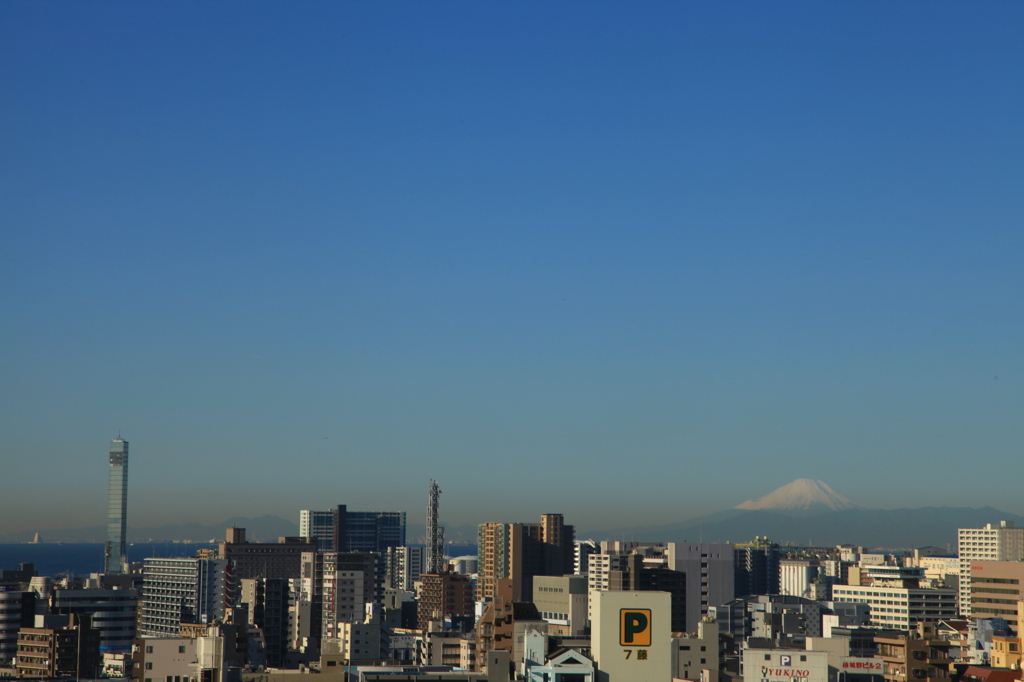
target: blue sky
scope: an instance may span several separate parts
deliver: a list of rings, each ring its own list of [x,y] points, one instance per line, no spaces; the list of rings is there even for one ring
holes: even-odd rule
[[[120,432],[131,444],[130,524],[147,525],[275,514],[295,519],[300,508],[406,509],[419,521],[430,477],[442,483],[442,518],[452,524],[526,520],[557,510],[583,530],[664,523],[730,507],[800,477],[817,478],[868,506],[988,505],[1023,514],[1018,477],[978,473],[1020,470],[1024,445],[1024,49],[1024,6],[1018,3],[411,3],[4,3],[0,8],[0,448],[8,490],[0,501],[0,532],[103,523],[106,443]]]

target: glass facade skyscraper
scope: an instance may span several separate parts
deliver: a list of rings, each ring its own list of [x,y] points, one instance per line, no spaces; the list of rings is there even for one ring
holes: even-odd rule
[[[127,573],[126,528],[128,460],[129,443],[119,438],[111,441],[109,459],[108,518],[104,573],[113,574]]]

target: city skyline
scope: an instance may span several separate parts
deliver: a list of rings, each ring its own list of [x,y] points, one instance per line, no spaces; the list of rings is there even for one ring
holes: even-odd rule
[[[819,479],[866,507],[987,506],[1024,515],[1015,476],[973,480],[972,471],[1017,471],[1024,447],[1024,206],[1024,128],[1024,7],[1017,5],[815,5],[480,6],[335,4],[304,7],[166,4],[45,5],[9,1],[0,7],[2,77],[0,275],[0,451],[10,489],[0,502],[0,531],[104,524],[107,443],[119,432],[133,443],[129,526],[200,522],[271,513],[292,520],[300,509],[403,509],[418,524],[431,478],[444,488],[441,522],[517,521],[556,511],[581,528],[618,528],[691,518],[757,498],[796,478]]]

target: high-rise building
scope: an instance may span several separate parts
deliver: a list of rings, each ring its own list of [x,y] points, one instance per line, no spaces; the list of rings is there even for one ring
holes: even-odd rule
[[[588,558],[591,555],[600,553],[600,545],[594,540],[574,541],[574,575],[586,575],[589,569]]]
[[[235,601],[235,586],[232,577],[230,561],[222,559],[192,558],[146,558],[143,570],[143,594],[139,632],[139,636],[150,637],[177,636],[181,631],[181,624],[212,624],[216,619],[225,620],[228,609]]]
[[[486,523],[480,525],[478,539],[478,598],[495,598],[496,580],[511,578],[512,601],[526,601],[532,597],[532,578],[537,575],[556,576],[572,574],[574,570],[574,526],[565,525],[562,514],[543,514],[539,524],[519,524]]]
[[[338,636],[337,624],[344,622],[363,622],[367,604],[375,602],[375,595],[378,555],[374,553],[307,552],[302,555],[301,601],[309,603],[311,608],[310,617],[309,637],[318,641],[321,637],[334,638]]]
[[[318,511],[314,510],[300,510],[299,527],[299,537],[313,537],[317,546],[317,551],[335,551],[334,545],[335,529],[335,510]]]
[[[992,561],[1021,561],[1024,557],[1024,529],[1015,528],[1013,521],[1001,521],[999,525],[987,524],[983,529],[958,529],[958,554],[960,562],[959,595],[958,605],[960,614],[967,617],[971,617],[971,566],[973,561],[981,560]]]
[[[406,544],[406,512],[362,512],[348,511],[346,505],[339,505],[333,509],[324,511],[308,510],[301,510],[299,523],[300,529],[299,536],[315,538],[318,551],[353,552],[377,552],[383,554],[388,547],[400,547]]]
[[[386,569],[385,586],[387,588],[413,592],[415,584],[424,572],[426,547],[389,547],[383,557]]]
[[[695,631],[698,623],[708,614],[708,608],[724,604],[734,599],[735,581],[735,554],[733,545],[726,543],[669,543],[667,551],[669,569],[686,573],[686,632]]]
[[[280,667],[284,664],[289,642],[289,608],[291,595],[290,580],[279,578],[243,578],[239,580],[238,602],[247,604],[249,624],[258,628],[262,631],[265,647],[266,665],[270,667]]]
[[[429,491],[426,521],[426,547],[425,572],[437,574],[442,571],[444,563],[444,529],[439,523],[439,499],[441,491],[436,481],[431,480]]]
[[[780,548],[778,544],[770,541],[767,537],[756,537],[752,543],[736,544],[735,549],[735,586],[734,593],[737,598],[751,595],[780,594]]]
[[[107,536],[105,547],[105,572],[112,574],[127,573],[127,555],[126,532],[128,464],[129,443],[119,437],[111,441],[109,457],[108,515]]]

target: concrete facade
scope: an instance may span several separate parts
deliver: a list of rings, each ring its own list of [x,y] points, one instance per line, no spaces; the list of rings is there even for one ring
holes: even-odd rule
[[[669,594],[660,592],[620,592],[608,591],[594,593],[596,600],[594,611],[595,617],[592,627],[592,648],[600,682],[665,682],[672,677],[673,642],[670,629],[671,615],[671,599]]]
[[[178,635],[182,623],[210,624],[216,619],[224,620],[227,607],[234,603],[234,584],[229,562],[222,559],[178,558],[151,558],[145,560],[143,571],[142,609],[138,635],[157,637]]]
[[[914,629],[918,623],[955,617],[957,613],[955,590],[943,589],[885,587],[872,585],[868,587],[856,585],[852,586],[835,585],[833,589],[833,601],[837,603],[867,603],[870,610],[870,623],[872,627],[906,630]]]
[[[551,631],[570,636],[583,635],[587,630],[589,596],[588,598],[587,577],[578,576],[538,576],[534,578],[533,601],[542,618],[549,623]]]
[[[961,614],[967,617],[971,617],[971,564],[975,561],[1021,561],[1024,557],[1024,529],[1015,528],[1013,522],[1003,520],[998,524],[987,524],[983,529],[958,529],[958,555],[960,562],[960,574],[958,606]]]
[[[696,631],[697,624],[708,614],[709,607],[725,604],[734,598],[735,582],[735,555],[733,545],[726,543],[669,543],[666,553],[668,558],[668,568],[675,571],[680,571],[686,574],[686,622],[684,631]]]
[[[1018,604],[1024,597],[1024,561],[992,561],[976,560],[970,562],[971,576],[969,599],[971,618],[1004,618],[1013,630],[1019,633]]]
[[[755,680],[762,682],[829,682],[829,653],[822,651],[811,651],[795,649],[779,649],[749,648],[742,651],[740,672],[744,679]]]

